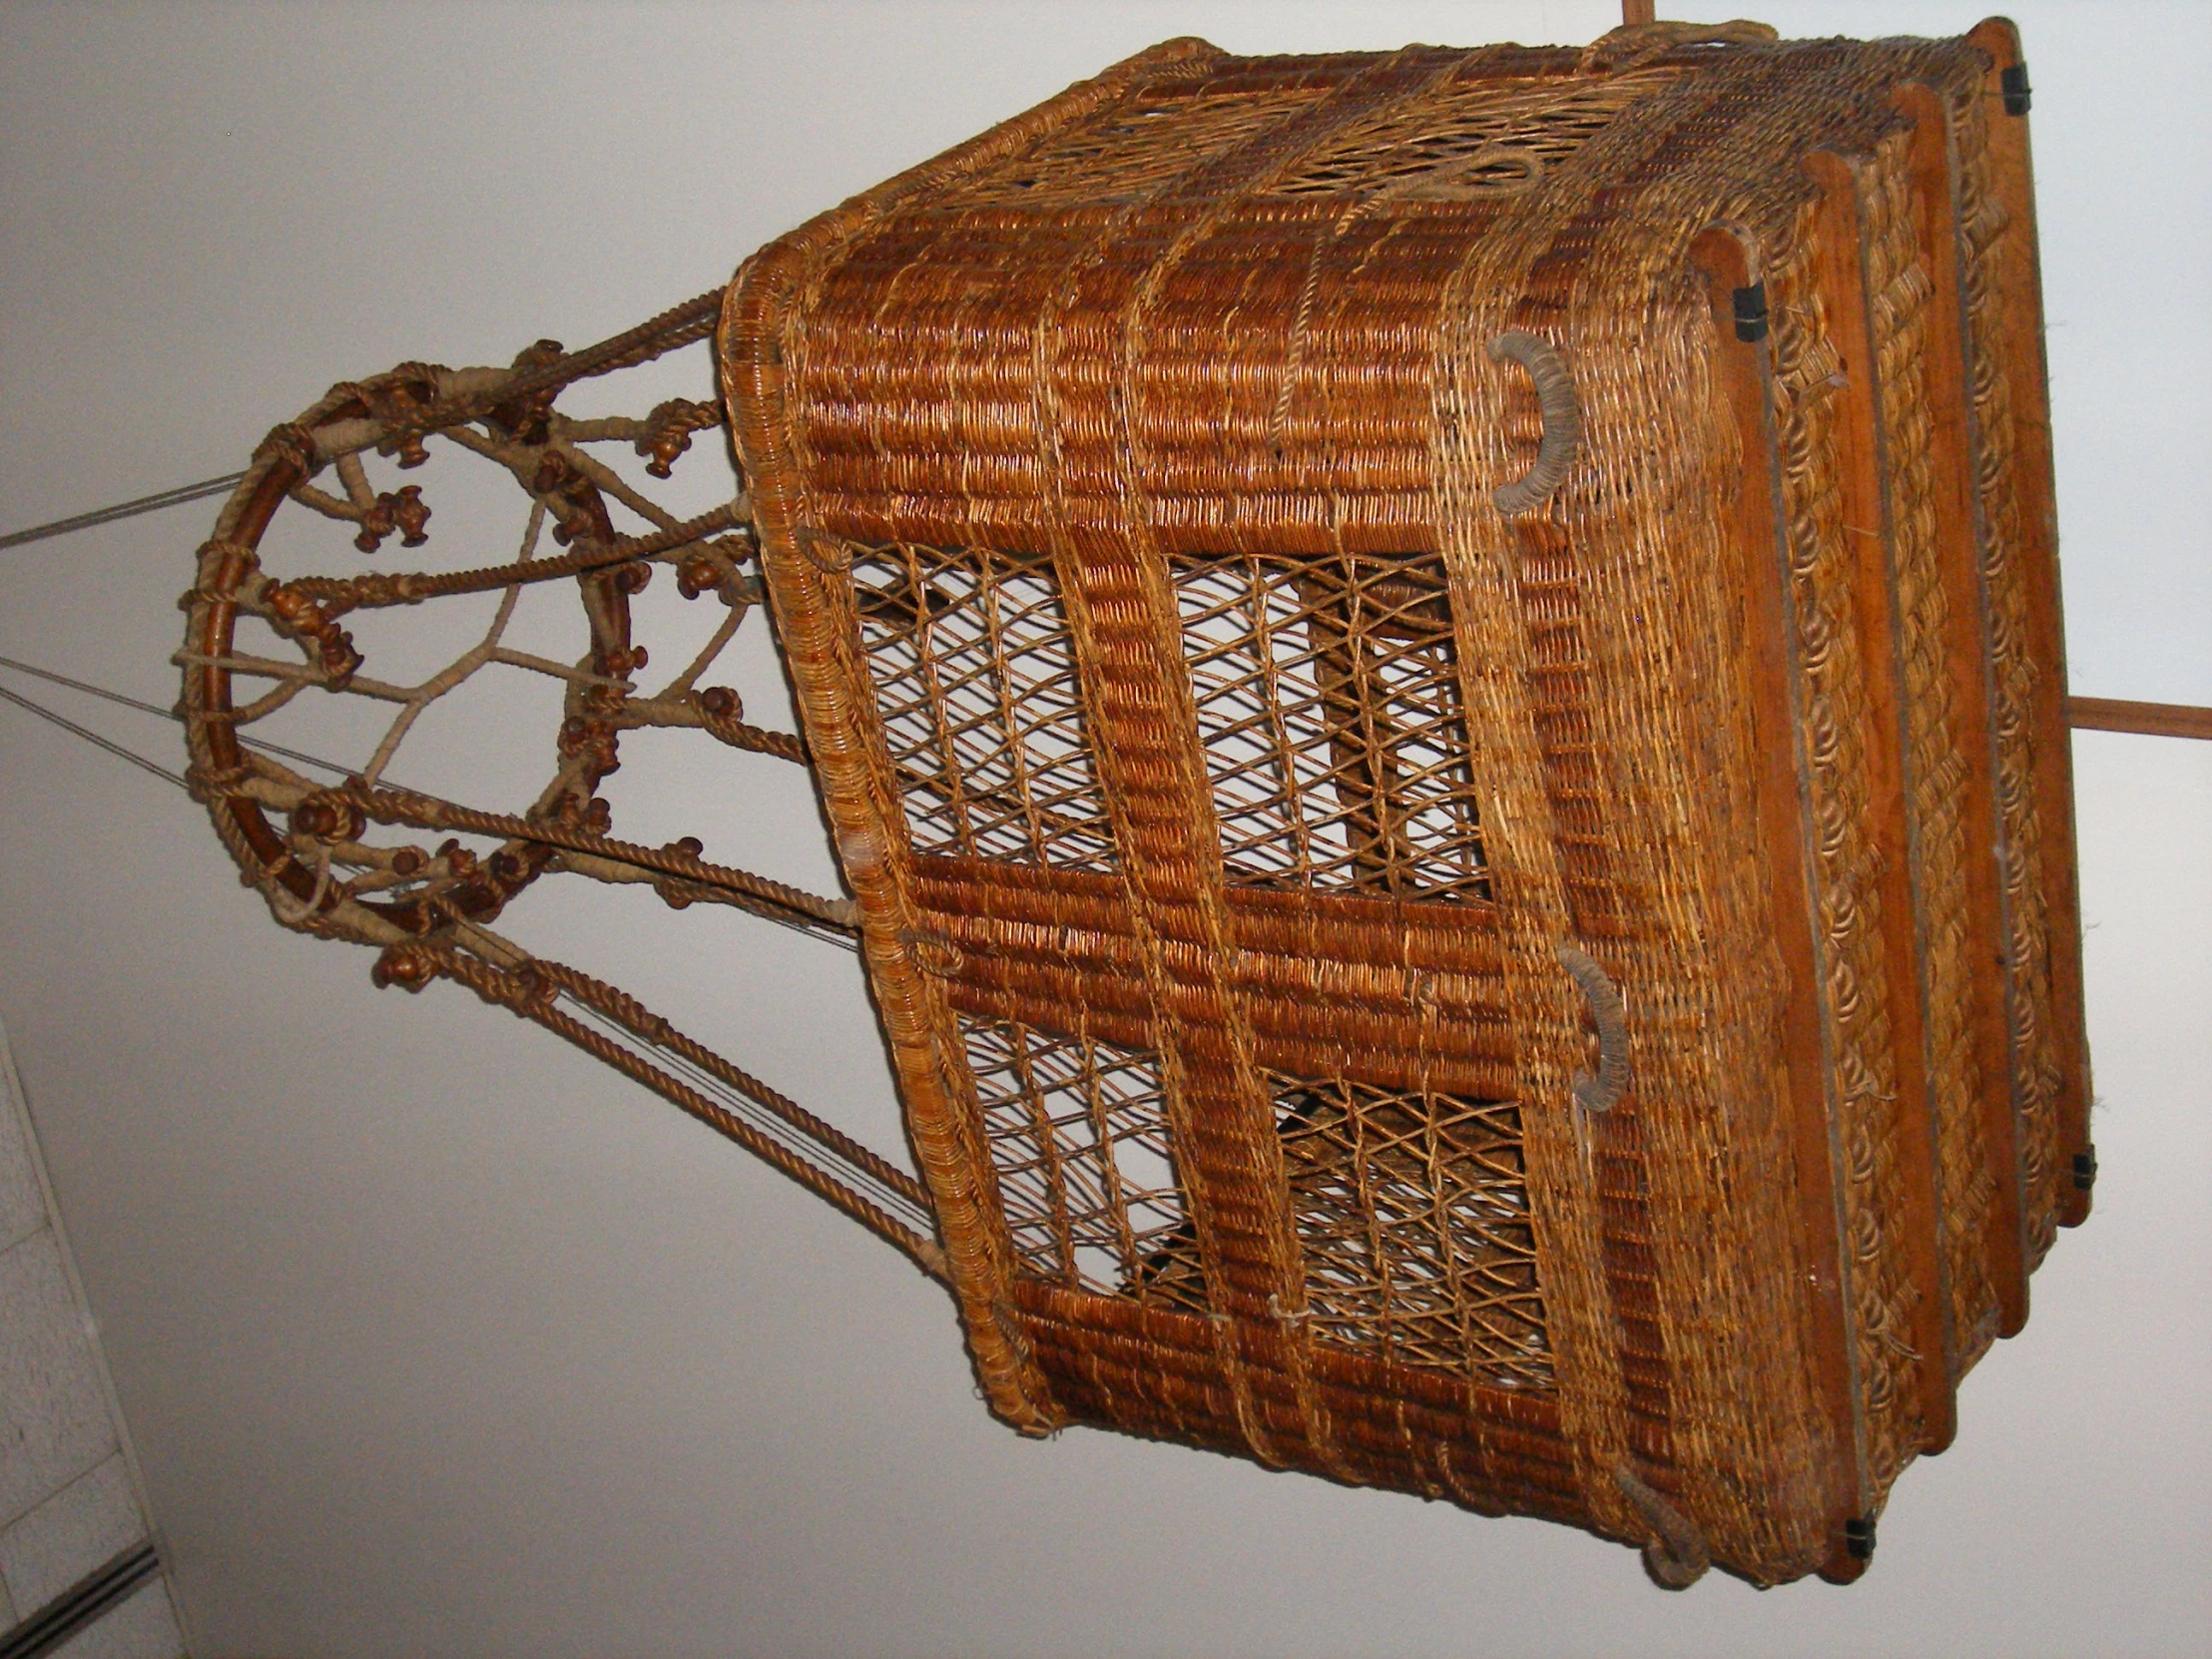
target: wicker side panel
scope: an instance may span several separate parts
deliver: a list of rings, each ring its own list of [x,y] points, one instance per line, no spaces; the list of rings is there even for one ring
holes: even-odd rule
[[[1918,134],[1905,129],[1884,140],[1875,154],[1866,195],[1867,268],[1890,499],[1891,543],[1907,715],[1906,766],[1923,976],[1920,986],[1896,988],[1922,997],[1928,1065],[1937,1135],[1939,1214],[1955,1377],[1994,1339],[1999,1312],[1983,1245],[1997,1188],[1983,1151],[1981,1098],[1997,1082],[1983,1076],[1972,1020],[1985,972],[1972,949],[1964,820],[1968,771],[1979,734],[1961,727],[1949,679],[1950,594],[1938,562],[1964,552],[1939,543],[1936,466],[1937,443],[1959,444],[1965,433],[1935,428],[1931,380],[1949,366],[1932,354],[1933,281],[1912,197],[1911,167]]]
[[[1521,1029],[1532,1184],[1555,1235],[1544,1282],[1561,1361],[1562,1418],[1586,1466],[1593,1509],[1623,1463],[1697,1519],[1721,1560],[1763,1579],[1801,1575],[1842,1547],[1832,1474],[1845,1462],[1811,1359],[1819,1341],[1793,1201],[1793,1120],[1778,1080],[1775,1031],[1788,990],[1774,956],[1775,898],[1759,874],[1760,820],[1740,632],[1711,550],[1727,546],[1746,456],[1715,408],[1711,306],[1688,276],[1688,244],[1739,192],[1743,220],[1772,219],[1778,192],[1771,159],[1801,141],[1809,109],[1774,65],[1750,59],[1645,110],[1641,124],[1605,135],[1606,188],[1579,197],[1548,187],[1494,230],[1452,293],[1455,402],[1437,409],[1446,543],[1474,588],[1459,610],[1485,824]],[[1567,348],[1592,465],[1575,469],[1545,509],[1502,523],[1487,490],[1525,470],[1539,434],[1536,400],[1522,375],[1482,362],[1486,341],[1510,325],[1538,332]],[[1610,1113],[1584,1119],[1566,1107],[1570,1073],[1590,1064],[1576,999],[1545,994],[1560,941],[1580,943],[1613,974],[1628,1002],[1635,1086]],[[1606,1524],[1642,1536],[1633,1514]]]
[[[1045,1379],[1004,1329],[997,1307],[1013,1272],[1014,1254],[989,1178],[991,1161],[953,1010],[902,936],[913,927],[900,788],[868,696],[850,590],[801,549],[801,534],[819,521],[804,434],[794,417],[793,392],[806,378],[805,314],[826,266],[861,229],[902,200],[989,165],[1048,130],[1118,96],[1128,81],[1219,57],[1203,42],[1177,41],[1158,47],[803,227],[750,260],[732,283],[717,342],[738,456],[750,482],[769,590],[818,782],[848,883],[862,907],[863,952],[897,1076],[908,1130],[932,1202],[966,1339],[990,1408],[1026,1432],[1046,1431],[1063,1419]]]
[[[1590,1525],[1553,1402],[1543,1394],[1471,1386],[1445,1376],[1390,1365],[1333,1345],[1317,1347],[1308,1373],[1250,1363],[1232,1380],[1205,1320],[1123,1302],[1103,1302],[1026,1280],[1013,1293],[1027,1350],[1077,1420],[1236,1454],[1248,1454],[1248,1420],[1256,1416],[1263,1433],[1294,1437],[1304,1410],[1318,1404],[1333,1426],[1337,1479],[1440,1498],[1486,1514],[1514,1513]]]
[[[2052,626],[2039,626],[2032,599],[2040,562],[2052,561],[2047,465],[2035,464],[2048,435],[2029,428],[2042,411],[2042,386],[2020,383],[2023,368],[2040,368],[2040,319],[2023,161],[2016,178],[2002,178],[1989,129],[2002,105],[1980,88],[1956,102],[1959,161],[1958,185],[1977,445],[1975,463],[1996,753],[2014,1096],[2019,1119],[2025,1243],[2030,1268],[2042,1261],[2069,1206],[2067,1159],[2079,1130],[2066,1122],[2068,1103],[2082,1116],[2087,1088],[2080,1041],[2077,911],[2072,900],[2071,818],[2051,807],[2070,808],[2064,730],[2052,734],[2043,707],[2063,694],[2063,654]],[[2069,995],[2057,983],[2071,965]]]
[[[1901,1190],[1900,1160],[1926,1151],[1906,1143],[1895,1108],[1900,1091],[1890,1003],[1918,987],[1891,983],[1882,958],[1881,860],[1868,832],[1876,814],[1867,748],[1875,733],[1868,700],[1871,677],[1852,591],[1853,550],[1844,499],[1841,421],[1849,388],[1850,343],[1841,343],[1818,273],[1820,203],[1802,216],[1787,265],[1770,275],[1790,570],[1816,846],[1816,901],[1820,917],[1824,1012],[1833,1067],[1832,1121],[1839,1144],[1847,1304],[1853,1337],[1866,1512],[1872,1514],[1921,1442],[1912,1332],[1917,1300],[1901,1230],[1912,1222],[1889,1201]]]

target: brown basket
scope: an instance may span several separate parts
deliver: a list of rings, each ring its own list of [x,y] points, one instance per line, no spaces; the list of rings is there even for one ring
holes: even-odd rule
[[[1171,41],[813,222],[747,263],[725,308],[720,350],[769,586],[974,1362],[993,1410],[1027,1433],[1084,1421],[1633,1540],[1670,1583],[1716,1562],[1759,1581],[1858,1573],[1899,1468],[1949,1438],[1957,1378],[2025,1317],[2025,1274],[2087,1203],[2086,1083],[2039,306],[2017,41],[1999,22],[1954,42],[1780,44],[1756,27],[1628,29],[1590,47],[1247,59]]]

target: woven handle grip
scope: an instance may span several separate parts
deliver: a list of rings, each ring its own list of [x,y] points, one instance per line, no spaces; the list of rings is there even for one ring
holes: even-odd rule
[[[1492,359],[1517,361],[1529,374],[1538,393],[1543,429],[1536,461],[1525,476],[1493,491],[1493,502],[1502,514],[1513,517],[1541,504],[1555,490],[1573,464],[1581,438],[1581,415],[1570,372],[1556,349],[1542,338],[1522,330],[1510,330],[1493,337],[1486,350]]]
[[[1561,945],[1556,948],[1556,957],[1584,994],[1598,1031],[1600,1060],[1597,1076],[1579,1072],[1574,1081],[1574,1100],[1586,1111],[1597,1113],[1609,1110],[1625,1092],[1630,1080],[1629,1044],[1624,1005],[1616,987],[1595,960],[1574,946]]]
[[[1688,47],[1765,45],[1778,41],[1779,33],[1772,25],[1743,20],[1714,24],[1670,20],[1627,23],[1599,38],[1585,50],[1580,67],[1583,73],[1600,72],[1621,73],[1668,52]]]

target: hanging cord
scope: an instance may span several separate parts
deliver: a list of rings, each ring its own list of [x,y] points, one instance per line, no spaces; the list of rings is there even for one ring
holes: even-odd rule
[[[122,706],[181,724],[186,719],[178,710],[161,706],[0,655],[0,666]],[[280,745],[241,734],[238,742],[272,756],[311,766],[343,778],[351,775],[356,769]],[[126,758],[159,772],[163,770],[133,755]],[[13,700],[34,712],[45,712],[18,697]],[[69,729],[90,737],[78,727]],[[105,747],[114,747],[96,738]]]
[[[787,897],[808,900],[813,896],[755,876],[768,892],[768,903],[746,904],[740,908],[800,935],[857,953],[861,947],[848,921],[812,914],[782,900]],[[53,710],[0,685],[0,697],[29,715],[34,715],[107,752],[120,761],[131,761],[131,765],[190,793],[193,786],[177,772],[172,772],[158,761],[150,761],[138,752],[115,742]],[[134,708],[144,715],[156,715],[167,721],[185,721],[175,708],[168,708],[100,686],[28,664],[13,657],[0,657],[0,668],[12,668],[23,675],[33,675],[59,686],[65,686],[91,697],[100,697],[126,708]],[[268,755],[314,767],[351,782],[358,778],[358,769],[290,748],[239,733],[239,741]],[[547,838],[539,830],[523,829],[521,820],[500,819],[493,814],[469,814],[460,809],[466,819],[482,819],[482,823],[456,821],[440,827],[478,833],[520,833],[521,838]],[[711,885],[724,876],[744,876],[744,871],[725,871],[717,864],[702,864],[689,858],[677,860],[679,876],[706,876]],[[628,850],[628,843],[589,837],[595,849],[610,849],[618,857]],[[396,799],[415,799],[426,802],[429,797],[418,797],[410,790],[391,790],[387,780],[387,794]],[[671,856],[658,849],[643,849],[652,858],[664,863]]]
[[[188,503],[228,492],[247,476],[241,471],[180,487],[0,536],[0,551]]]
[[[0,698],[189,793],[189,785],[184,777],[70,720],[56,712],[1,685]]]
[[[790,1178],[908,1257],[927,1276],[944,1281],[948,1271],[941,1251],[929,1235],[935,1229],[926,1191],[916,1180],[685,1035],[628,996],[559,963],[532,958],[509,967],[446,946],[407,942],[386,949],[373,975],[379,984],[418,989],[432,977],[444,977],[556,1034],[662,1096]]]
[[[401,945],[397,957],[418,956],[427,971],[452,978],[563,1036],[676,1104],[800,1183],[896,1248],[932,1278],[945,1278],[943,1257],[931,1237],[934,1225],[927,1193],[914,1178],[697,1042],[613,987],[557,963],[527,957],[518,971],[426,945]],[[0,700],[15,705],[190,794],[188,779],[2,685]],[[171,719],[183,718],[171,710],[0,656],[0,665],[127,707]],[[419,987],[420,975],[391,970],[396,952],[388,951],[378,966],[378,980]],[[788,920],[794,930],[856,950],[856,941]],[[341,774],[350,769],[287,749],[277,753]]]

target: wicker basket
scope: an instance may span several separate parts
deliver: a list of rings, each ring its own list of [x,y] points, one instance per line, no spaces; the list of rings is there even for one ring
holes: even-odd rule
[[[748,262],[726,307],[720,348],[772,596],[977,1372],[994,1411],[1027,1433],[1083,1421],[1632,1540],[1667,1582],[1717,1563],[1759,1581],[1857,1575],[1898,1470],[1949,1440],[1958,1377],[2025,1316],[2025,1275],[2087,1204],[2086,1076],[2024,77],[2009,24],[1949,42],[1781,44],[1754,26],[1626,30],[1593,46],[1253,59],[1174,40],[810,223]]]

